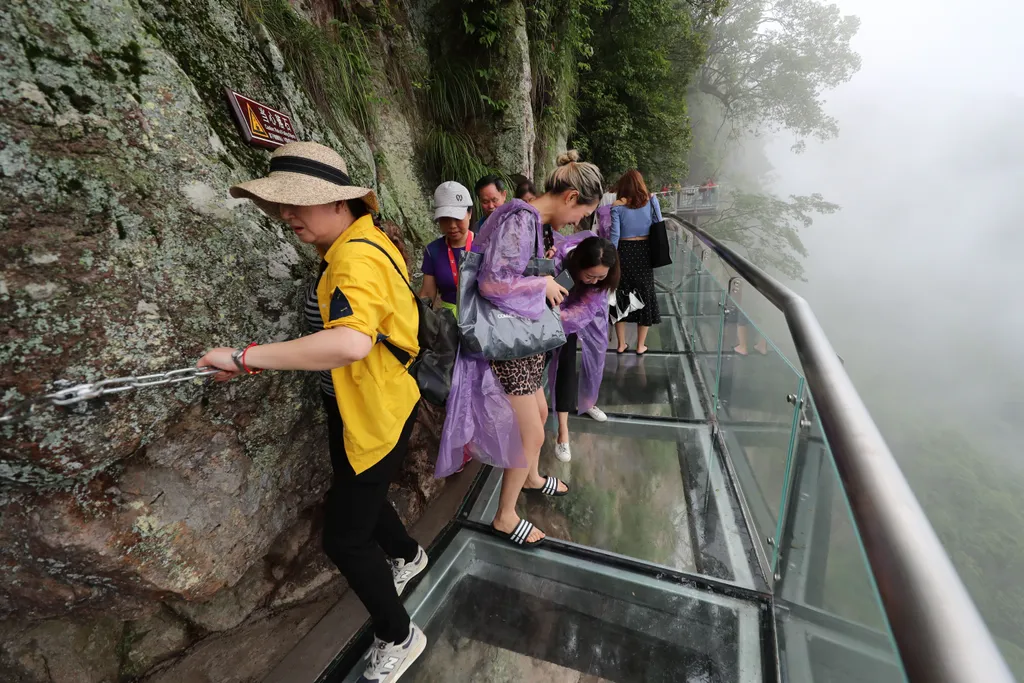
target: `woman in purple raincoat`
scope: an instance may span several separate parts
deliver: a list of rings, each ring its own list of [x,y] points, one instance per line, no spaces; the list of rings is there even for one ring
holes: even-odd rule
[[[558,435],[556,440],[555,455],[562,463],[571,461],[568,424],[568,412],[576,412],[602,422],[607,420],[606,415],[595,405],[602,378],[608,342],[608,293],[617,286],[620,274],[617,250],[609,240],[595,236],[588,231],[567,237],[555,236],[555,271],[567,270],[575,284],[559,309],[567,342],[553,358],[549,372],[549,382],[552,387],[552,406],[558,416]],[[576,370],[576,354],[578,343],[583,346],[581,373]]]
[[[555,478],[542,476],[537,469],[548,411],[543,388],[544,354],[508,361],[490,362],[481,356],[461,351],[455,364],[435,476],[446,477],[461,467],[464,447],[471,443],[473,455],[484,462],[504,469],[497,513],[492,524],[495,530],[519,546],[535,546],[543,540],[544,533],[516,514],[516,501],[523,490],[556,496],[568,494],[568,488]],[[560,156],[557,167],[546,180],[546,192],[528,203],[516,199],[497,208],[484,224],[473,244],[473,251],[483,254],[477,277],[479,292],[505,313],[538,320],[547,305],[559,305],[567,293],[552,277],[522,275],[532,257],[543,257],[543,224],[549,224],[556,230],[567,224],[575,224],[595,210],[602,194],[602,177],[594,164],[579,162],[575,151]]]

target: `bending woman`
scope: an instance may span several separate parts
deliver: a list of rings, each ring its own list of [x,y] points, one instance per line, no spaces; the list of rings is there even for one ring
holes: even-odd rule
[[[611,213],[613,242],[616,235],[621,265],[621,280],[616,293],[618,311],[630,311],[623,319],[615,321],[618,354],[623,354],[627,349],[625,334],[627,322],[637,324],[637,356],[647,352],[646,339],[650,326],[660,323],[661,319],[654,283],[648,240],[652,223],[662,220],[660,205],[655,195],[649,193],[641,175],[637,170],[631,170],[624,174],[617,185],[617,196],[624,204],[613,206]],[[631,307],[634,297],[642,304],[642,308]]]
[[[569,443],[568,412],[588,415],[599,422],[607,421],[607,416],[595,405],[603,375],[608,335],[608,292],[615,289],[621,276],[617,251],[610,241],[585,232],[566,238],[556,237],[555,258],[556,271],[567,270],[575,284],[559,309],[567,342],[552,360],[549,377],[553,390],[552,405],[558,417],[558,435],[556,440],[555,455],[561,462],[571,461],[571,449]],[[577,373],[576,354],[578,341],[583,347],[581,373]]]
[[[545,535],[516,513],[516,500],[523,489],[549,495],[566,495],[567,486],[553,477],[542,477],[538,470],[539,454],[544,441],[544,425],[549,411],[542,387],[545,354],[507,361],[489,362],[481,356],[461,351],[456,361],[436,470],[437,477],[445,477],[457,470],[462,462],[464,445],[472,443],[474,456],[487,463],[504,469],[497,512],[492,527],[516,545],[536,546]],[[545,223],[556,229],[573,224],[594,211],[602,192],[600,171],[592,164],[580,162],[574,151],[559,157],[558,166],[546,180],[546,192],[528,204],[517,199],[496,208],[475,241],[472,250],[483,254],[477,277],[479,292],[503,312],[537,320],[547,305],[559,305],[567,293],[551,276],[523,276],[531,258],[545,255],[538,243]]]
[[[269,176],[230,188],[232,197],[252,199],[270,217],[283,219],[301,242],[314,245],[322,258],[319,278],[306,294],[306,318],[316,333],[286,342],[211,349],[197,365],[219,367],[218,382],[265,369],[320,371],[330,455],[335,478],[326,500],[322,547],[369,612],[376,636],[362,680],[394,683],[423,651],[427,638],[411,621],[399,597],[409,581],[427,566],[427,555],[409,535],[386,495],[401,468],[416,417],[420,394],[416,383],[387,347],[375,343],[380,334],[415,358],[418,352],[418,309],[408,285],[403,254],[373,222],[370,211],[377,211],[377,200],[371,189],[354,186],[344,161],[335,151],[316,143],[298,142],[281,146],[272,154]]]

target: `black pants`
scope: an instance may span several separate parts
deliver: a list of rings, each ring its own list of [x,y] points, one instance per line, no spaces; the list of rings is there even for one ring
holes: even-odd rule
[[[577,349],[578,341],[577,334],[568,334],[566,342],[559,351],[555,382],[555,407],[557,412],[565,412],[573,414],[577,413],[578,393]]]
[[[338,568],[370,614],[377,637],[389,642],[401,642],[408,636],[410,619],[396,591],[388,557],[413,561],[418,551],[418,544],[408,534],[396,511],[387,499],[389,485],[398,473],[405,456],[418,408],[414,408],[405,425],[395,448],[374,466],[357,475],[351,467],[344,446],[342,421],[335,398],[324,395],[324,404],[327,415],[330,453],[334,472],[333,484],[327,496],[323,543],[326,554]]]

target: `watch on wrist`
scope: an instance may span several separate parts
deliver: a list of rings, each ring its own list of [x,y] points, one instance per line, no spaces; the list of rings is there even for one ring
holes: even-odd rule
[[[242,356],[245,350],[244,348],[234,350],[231,355],[232,360],[240,372],[247,372],[242,361]]]

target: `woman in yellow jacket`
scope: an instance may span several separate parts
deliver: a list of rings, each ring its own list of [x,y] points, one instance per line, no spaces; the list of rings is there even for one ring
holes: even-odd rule
[[[319,280],[307,292],[305,309],[313,334],[286,342],[213,349],[201,358],[198,365],[220,367],[219,381],[268,369],[320,371],[334,479],[326,501],[323,547],[370,613],[376,636],[362,681],[394,683],[423,651],[427,638],[410,620],[399,596],[409,580],[426,568],[427,555],[410,536],[386,496],[406,454],[419,398],[417,383],[383,340],[415,357],[418,352],[418,312],[401,252],[371,220],[378,203],[372,190],[353,185],[344,160],[334,151],[316,143],[298,142],[279,147],[272,156],[269,176],[231,187],[231,196],[250,199],[272,217],[283,219],[301,241],[315,246],[322,258]]]

